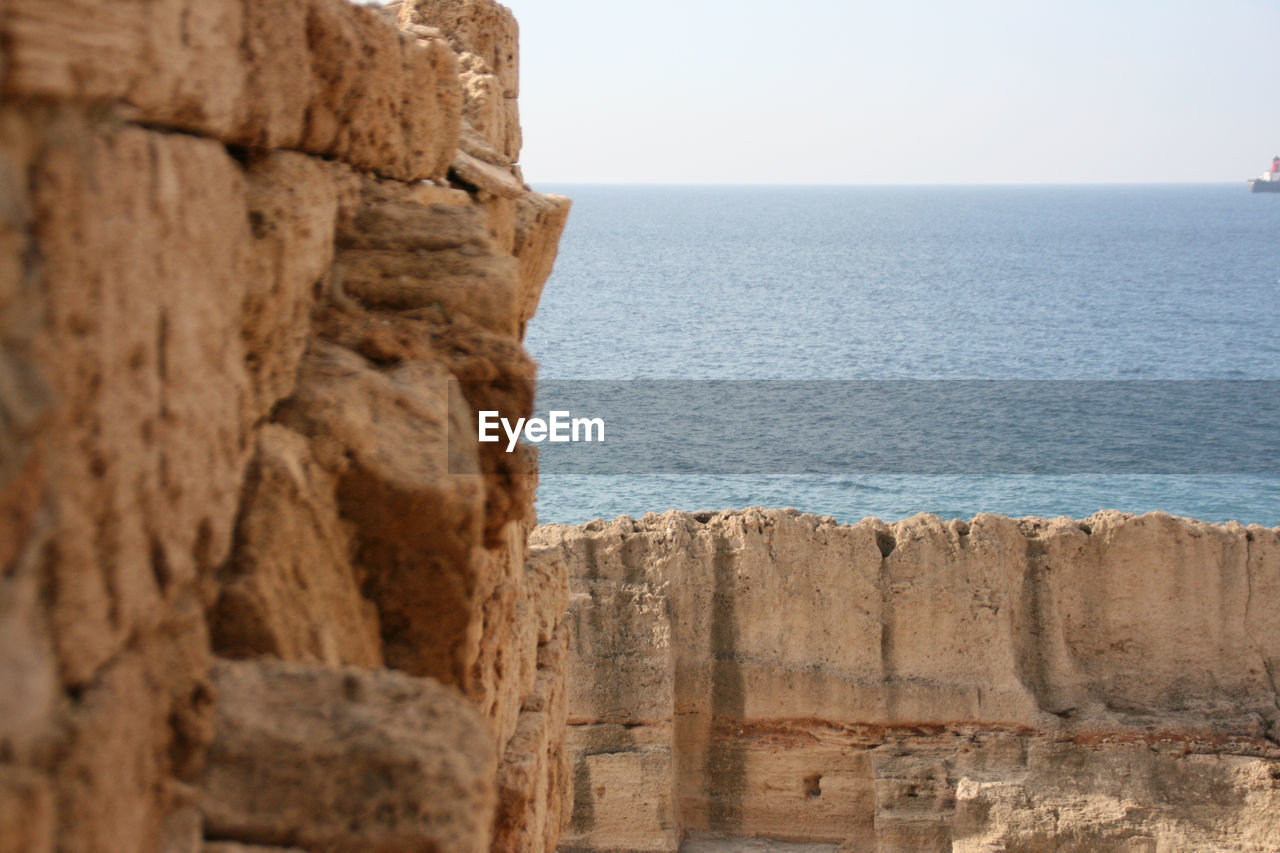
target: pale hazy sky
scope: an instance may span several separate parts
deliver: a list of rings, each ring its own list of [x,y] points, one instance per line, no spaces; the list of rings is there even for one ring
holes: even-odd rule
[[[1241,181],[1262,171],[1280,150],[1280,0],[1083,0],[1049,3],[1032,0],[874,0],[793,0],[765,3],[748,0],[507,0],[521,24],[521,108],[526,179],[532,182],[899,183]]]

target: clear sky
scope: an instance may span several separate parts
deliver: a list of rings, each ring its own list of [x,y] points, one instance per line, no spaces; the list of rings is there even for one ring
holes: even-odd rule
[[[1280,0],[973,0],[963,3],[938,0],[735,0],[507,0],[520,22],[524,175],[536,185],[557,182],[774,183],[1240,182],[1262,171],[1280,151]]]

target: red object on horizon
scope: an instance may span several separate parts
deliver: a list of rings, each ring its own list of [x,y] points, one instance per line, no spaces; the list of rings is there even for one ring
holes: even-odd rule
[[[1275,173],[1280,172],[1280,156],[1273,157],[1271,172]]]

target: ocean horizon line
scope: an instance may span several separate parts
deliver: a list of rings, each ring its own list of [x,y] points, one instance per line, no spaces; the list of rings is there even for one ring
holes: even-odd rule
[[[632,181],[538,181],[538,186],[545,187],[653,188],[745,188],[756,189],[769,188],[792,189],[864,188],[869,189],[949,189],[1002,188],[1016,189],[1039,188],[1175,188],[1248,186],[1248,178],[1236,180],[1201,181],[1124,182],[1120,181],[1076,182],[1034,182],[898,183],[846,182],[824,183],[788,182],[654,182]]]

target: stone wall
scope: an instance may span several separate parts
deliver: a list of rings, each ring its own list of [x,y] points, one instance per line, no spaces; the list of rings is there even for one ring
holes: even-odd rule
[[[1280,529],[1211,525],[1162,515],[1099,514],[1085,521],[977,517],[969,523],[920,516],[891,525],[869,520],[850,526],[789,511],[665,515],[535,530],[536,546],[569,563],[571,578],[570,740],[576,798],[562,851],[763,849],[715,840],[755,838],[802,844],[777,850],[1022,852],[1280,850]]]
[[[7,0],[0,19],[0,852],[213,853],[286,847],[317,851],[553,850],[563,821],[568,779],[563,746],[566,576],[555,558],[525,559],[536,461],[482,450],[464,416],[469,405],[528,410],[533,367],[520,342],[554,258],[569,201],[529,191],[518,169],[516,22],[492,0],[412,0],[378,11],[337,0]]]

